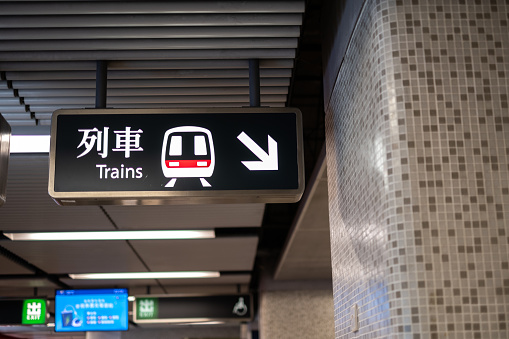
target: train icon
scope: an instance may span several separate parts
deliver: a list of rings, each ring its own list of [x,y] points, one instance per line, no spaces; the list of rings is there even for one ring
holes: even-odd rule
[[[213,141],[211,132],[207,129],[201,127],[191,126],[181,126],[166,130],[163,140],[161,159],[161,165],[164,176],[171,179],[164,187],[174,187],[178,178],[199,178],[203,187],[211,187],[205,178],[212,176],[215,165],[215,157]]]

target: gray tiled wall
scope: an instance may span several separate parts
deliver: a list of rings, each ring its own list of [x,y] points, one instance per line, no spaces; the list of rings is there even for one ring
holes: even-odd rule
[[[509,338],[509,0],[366,0],[339,73],[327,111],[327,148],[336,338]],[[351,334],[351,309],[355,303],[359,308],[360,330]]]
[[[275,291],[265,291],[261,294],[260,305],[260,317],[259,322],[260,334],[260,338],[265,339],[330,339],[334,338],[333,318],[333,312],[331,290],[297,290]]]

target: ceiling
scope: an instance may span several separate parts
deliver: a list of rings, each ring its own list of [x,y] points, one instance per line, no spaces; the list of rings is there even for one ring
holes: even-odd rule
[[[277,280],[330,280],[330,257],[327,209],[327,190],[323,146],[323,124],[319,16],[319,1],[291,1],[22,1],[0,1],[0,113],[7,119],[15,134],[49,134],[52,111],[62,108],[91,108],[95,107],[96,65],[98,60],[107,61],[107,108],[233,107],[249,106],[249,59],[260,59],[261,106],[274,107],[296,106],[303,112],[307,189],[301,204],[237,204],[158,206],[87,206],[63,207],[56,205],[47,193],[48,154],[12,154],[9,163],[6,204],[0,208],[0,232],[193,229],[216,229],[216,238],[195,240],[158,240],[14,242],[4,237],[0,239],[0,297],[42,295],[53,296],[56,288],[128,286],[130,294],[213,293],[232,293],[256,289],[262,276]],[[219,270],[220,278],[98,281],[73,280],[67,275],[73,273],[183,271],[188,270]]]

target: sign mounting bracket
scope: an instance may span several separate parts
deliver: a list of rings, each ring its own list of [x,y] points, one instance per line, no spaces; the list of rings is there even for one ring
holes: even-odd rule
[[[102,60],[98,60],[96,64],[96,95],[95,108],[106,108],[107,98],[107,61]]]
[[[249,59],[249,82],[250,104],[251,107],[260,107],[260,78],[259,59]]]

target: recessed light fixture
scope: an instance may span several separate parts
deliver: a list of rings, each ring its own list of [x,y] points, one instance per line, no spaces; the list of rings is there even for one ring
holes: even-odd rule
[[[206,318],[202,318],[204,319],[195,319],[191,320],[188,322],[183,321],[179,323],[175,323],[174,325],[190,326],[191,324],[192,326],[199,325],[221,325],[226,323],[223,321],[218,321]]]
[[[10,153],[49,153],[50,149],[50,135],[11,135],[10,140]]]
[[[100,280],[123,279],[174,279],[197,278],[216,278],[220,277],[220,272],[214,271],[185,271],[181,272],[139,272],[117,273],[96,273],[74,274],[69,274],[69,278],[77,280]]]
[[[151,230],[149,231],[102,231],[80,232],[41,232],[19,233],[3,233],[4,236],[14,241],[64,241],[105,240],[167,240],[190,239],[210,239],[215,238],[215,230]]]

